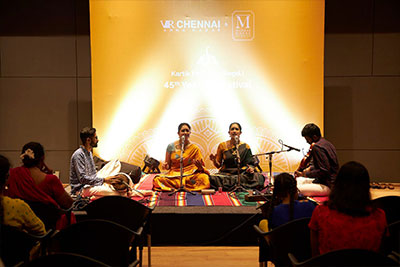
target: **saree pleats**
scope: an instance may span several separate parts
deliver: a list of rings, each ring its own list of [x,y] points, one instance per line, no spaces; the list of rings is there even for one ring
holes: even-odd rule
[[[231,145],[229,141],[227,141],[219,144],[216,156],[216,161],[220,163],[221,167],[218,173],[214,175],[210,175],[211,188],[217,189],[221,186],[224,191],[231,191],[238,183],[239,172],[240,174],[240,184],[244,187],[250,189],[262,189],[266,178],[260,173],[255,172],[251,173],[245,172],[248,167],[254,167],[254,161],[250,147],[245,143],[240,143],[237,148]],[[238,165],[238,158],[240,158],[239,163],[239,168]]]
[[[195,159],[201,162],[204,167],[204,162],[200,151],[198,147],[193,144],[189,144],[183,153],[182,162],[183,160],[183,174],[182,183],[185,189],[192,191],[199,191],[210,187],[208,172],[205,168],[200,172],[194,162]],[[174,149],[170,151],[171,153],[171,165],[170,170],[165,174],[161,174],[154,177],[153,184],[153,189],[159,191],[171,191],[180,188],[181,185],[180,180],[180,168],[181,150],[179,149],[179,145],[173,145]],[[168,147],[172,147],[171,145]]]

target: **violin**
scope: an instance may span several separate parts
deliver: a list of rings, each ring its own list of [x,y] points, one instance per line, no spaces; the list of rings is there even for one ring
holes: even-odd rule
[[[308,167],[308,166],[310,162],[312,157],[311,156],[312,150],[315,143],[312,143],[310,146],[309,150],[305,156],[303,158],[300,163],[298,168],[295,173],[297,172],[301,172]]]

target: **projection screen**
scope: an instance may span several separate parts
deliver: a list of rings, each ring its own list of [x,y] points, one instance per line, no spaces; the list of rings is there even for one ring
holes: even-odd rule
[[[249,144],[254,154],[282,150],[279,140],[294,147],[303,148],[306,154],[308,146],[301,134],[302,126],[312,121],[323,129],[323,78],[324,0],[206,1],[180,1],[90,0],[93,123],[100,140],[95,153],[107,160],[115,158],[141,166],[146,154],[163,162],[167,145],[178,139],[177,128],[180,122],[189,122],[192,127],[191,141],[199,146],[208,168],[214,168],[208,157],[211,152],[215,153],[220,142],[229,139],[228,128],[231,122],[239,122],[243,129],[241,140]],[[303,157],[302,153],[292,151],[273,155],[273,172],[294,171]],[[264,156],[259,156],[264,171],[269,171],[269,160]]]

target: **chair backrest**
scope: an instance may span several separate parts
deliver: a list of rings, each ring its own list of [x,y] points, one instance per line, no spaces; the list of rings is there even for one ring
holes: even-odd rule
[[[70,225],[53,236],[50,240],[48,250],[51,253],[57,253],[62,252],[80,254],[94,259],[109,265],[116,266],[127,266],[129,263],[129,246],[133,239],[134,232],[124,226],[110,221],[102,220],[87,220]]]
[[[393,223],[388,226],[388,230],[391,238],[392,239],[391,246],[391,250],[399,254],[400,256],[400,221],[396,221],[398,222]]]
[[[387,255],[393,252],[398,253],[396,254],[400,255],[400,221],[398,221],[389,225],[388,224],[388,228],[389,236],[385,236],[383,240],[383,253]]]
[[[372,251],[359,249],[343,249],[329,252],[312,258],[302,262],[297,262],[291,255],[290,257],[292,261],[293,266],[357,266],[398,266],[397,262],[387,257],[382,254]]]
[[[106,196],[89,203],[85,208],[89,219],[103,219],[112,221],[118,223],[127,227],[133,231],[137,232],[140,228],[145,226],[149,219],[152,211],[152,209],[134,200],[121,196]]]
[[[388,225],[389,224],[396,222],[400,220],[400,196],[386,196],[378,198],[377,198],[372,201],[374,207],[382,208],[385,212]]]
[[[262,233],[266,240],[268,245],[270,260],[277,266],[290,266],[290,261],[288,257],[288,253],[293,253],[298,259],[304,260],[311,257],[310,235],[310,231],[308,225],[310,218],[303,218],[294,220],[280,226],[268,232]]]
[[[46,204],[41,202],[37,202],[29,201],[24,200],[30,207],[36,215],[38,217],[42,220],[45,225],[46,229],[56,229],[56,224],[62,213],[60,209],[59,209],[55,206],[50,204]]]
[[[80,266],[91,267],[96,267],[98,266],[103,267],[110,266],[101,262],[86,256],[81,255],[72,253],[55,253],[57,254],[52,254],[37,258],[23,265],[29,267],[55,267],[53,266],[62,267]]]
[[[25,232],[18,229],[18,228],[6,225],[0,225],[1,238],[0,249],[0,254],[1,258],[6,266],[11,266],[15,265],[20,262],[29,260],[29,253],[35,244],[38,238]]]

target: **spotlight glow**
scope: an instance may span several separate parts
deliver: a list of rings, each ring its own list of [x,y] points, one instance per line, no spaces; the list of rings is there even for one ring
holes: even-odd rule
[[[306,122],[313,122],[323,127],[323,65],[324,1],[206,1],[184,0],[177,1],[105,0],[90,0],[93,101],[93,121],[100,137],[98,155],[107,160],[117,158],[141,166],[144,152],[159,160],[164,160],[166,146],[177,138],[177,125],[182,122],[187,122],[195,126],[197,132],[191,136],[192,141],[200,145],[205,158],[214,151],[218,143],[228,139],[228,125],[237,120],[243,127],[242,140],[251,146],[253,153],[264,153],[266,149],[276,148],[278,139],[282,139],[287,144],[299,147],[308,146],[299,133]],[[288,164],[280,166],[287,171],[295,169],[301,157],[300,153],[287,153],[282,156]],[[206,160],[207,167],[212,168],[211,162]],[[203,133],[201,127],[208,128]]]

